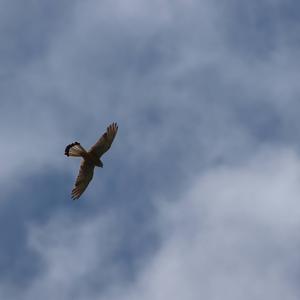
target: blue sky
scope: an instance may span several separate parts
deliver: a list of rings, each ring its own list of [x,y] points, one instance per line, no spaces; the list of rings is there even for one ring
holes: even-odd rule
[[[0,133],[2,140],[0,182],[1,193],[0,212],[0,298],[5,299],[146,300],[175,299],[247,300],[260,299],[299,299],[300,160],[299,153],[299,68],[300,32],[299,2],[290,0],[232,1],[184,0],[138,0],[35,1],[1,0],[0,5],[0,97]],[[104,168],[96,170],[93,180],[79,202],[71,201],[70,194],[80,163],[78,159],[64,157],[64,146],[78,139],[86,148],[93,144],[113,120],[119,123],[118,135],[110,151],[103,158]]]

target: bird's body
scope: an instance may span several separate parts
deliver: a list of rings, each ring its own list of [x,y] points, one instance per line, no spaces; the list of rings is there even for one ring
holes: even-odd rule
[[[106,131],[94,145],[87,151],[77,142],[67,145],[65,151],[65,155],[70,156],[81,157],[83,158],[80,167],[79,173],[76,180],[75,185],[72,191],[72,199],[74,200],[79,198],[85,190],[92,179],[95,167],[103,167],[103,163],[100,159],[103,154],[109,149],[115,137],[118,130],[118,127],[116,123],[112,123],[112,124],[108,126]]]
[[[103,164],[99,157],[98,157],[92,153],[87,152],[83,154],[83,158],[88,161],[92,163],[97,167],[103,167]]]

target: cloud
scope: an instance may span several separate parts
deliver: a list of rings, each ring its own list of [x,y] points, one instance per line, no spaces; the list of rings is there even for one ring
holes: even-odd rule
[[[28,244],[31,250],[37,252],[45,267],[42,272],[23,293],[22,300],[43,295],[44,299],[167,299],[199,299],[199,297],[214,299],[297,299],[298,295],[297,280],[299,243],[298,234],[300,223],[298,204],[300,165],[299,157],[290,149],[283,149],[276,151],[265,149],[248,161],[236,166],[225,165],[214,168],[196,177],[187,189],[176,199],[170,199],[167,195],[156,199],[156,217],[151,221],[159,236],[159,246],[153,249],[150,256],[140,255],[133,260],[138,262],[131,276],[124,270],[124,266],[115,256],[122,239],[119,220],[113,211],[107,215],[97,214],[92,218],[76,224],[68,216],[60,214],[42,226],[30,225]]]
[[[67,299],[70,297],[82,298],[84,295],[76,296],[78,290],[79,295],[83,292],[88,293],[89,284],[94,284],[106,286],[112,278],[119,270],[113,267],[107,268],[111,261],[111,255],[117,247],[119,236],[113,234],[109,235],[109,231],[114,232],[116,225],[109,216],[101,215],[91,221],[82,222],[77,226],[68,218],[64,215],[61,215],[42,228],[33,227],[30,232],[29,244],[40,254],[44,261],[45,265],[45,273],[37,278],[28,294],[28,299],[47,294],[58,299]],[[106,272],[97,272],[97,277],[93,279],[91,275],[97,270],[97,266],[101,266],[101,269]]]
[[[162,207],[159,201],[162,247],[142,272],[136,285],[130,288],[128,296],[122,299],[197,299],[202,298],[213,299],[296,299],[300,296],[295,276],[298,272],[299,266],[298,262],[299,242],[298,233],[300,225],[298,196],[299,192],[300,165],[299,157],[292,151],[285,149],[273,152],[269,149],[260,153],[248,162],[238,166],[226,166],[218,167],[196,178],[189,188],[179,198],[178,202],[168,200]]]
[[[274,299],[284,290],[288,300],[298,293],[293,285],[297,273],[296,260],[296,236],[279,245],[275,239],[292,235],[298,225],[296,210],[290,211],[296,203],[299,141],[298,102],[299,87],[297,79],[299,45],[296,40],[298,23],[294,1],[255,1],[242,5],[237,1],[231,1],[225,5],[209,1],[129,1],[88,1],[37,3],[31,0],[24,10],[6,0],[7,9],[0,19],[5,40],[0,57],[5,66],[0,75],[1,94],[0,133],[2,139],[0,185],[3,192],[0,205],[2,224],[1,234],[7,242],[1,249],[1,259],[9,258],[14,262],[8,273],[8,262],[0,273],[0,295],[5,299],[31,298],[42,293],[39,285],[68,299],[121,298],[160,298],[160,294],[191,297],[200,292],[216,300],[219,295],[212,291],[215,283],[227,297],[236,298],[245,290],[255,299],[261,290],[262,296]],[[65,158],[63,152],[65,145],[76,140],[89,148],[111,120],[120,123],[119,134],[109,154],[104,157],[105,170],[96,173],[84,200],[73,205],[67,197],[78,167],[78,161]],[[71,277],[58,280],[65,270],[70,270]],[[275,296],[269,287],[272,283],[278,288]],[[116,239],[111,245],[109,237],[112,233]],[[79,255],[88,256],[81,263]],[[263,287],[255,278],[267,283]],[[54,289],[59,280],[61,290]],[[107,269],[109,282],[104,279]],[[253,288],[247,287],[248,279]],[[195,234],[193,228],[201,228]],[[166,200],[170,205],[160,204]]]
[[[62,13],[58,13],[55,5],[49,7],[44,4],[36,9],[36,23],[40,22],[45,30],[36,34],[40,39],[34,39],[30,28],[25,27],[25,38],[28,52],[40,49],[39,54],[25,59],[26,63],[9,67],[14,74],[5,78],[2,91],[5,104],[1,114],[1,135],[7,147],[1,149],[1,156],[14,157],[9,164],[4,165],[5,173],[12,177],[20,173],[20,169],[32,168],[33,172],[45,167],[43,162],[47,161],[59,168],[63,161],[59,155],[68,139],[79,139],[90,145],[111,120],[119,121],[123,132],[122,146],[127,155],[127,159],[138,164],[146,158],[153,163],[163,153],[174,153],[173,160],[181,161],[187,147],[191,153],[190,165],[199,152],[204,157],[203,161],[224,159],[224,148],[228,149],[225,155],[235,152],[232,148],[241,148],[238,152],[243,153],[256,142],[274,138],[294,144],[293,137],[298,130],[297,121],[290,129],[289,120],[296,120],[293,107],[297,106],[295,99],[299,88],[296,79],[297,44],[281,42],[290,30],[287,24],[287,15],[278,21],[276,17],[282,6],[281,1],[248,4],[244,9],[234,1],[228,6],[218,6],[214,3],[191,1],[185,3],[178,1],[171,4],[166,1],[138,2],[132,0],[124,2],[88,1],[84,4],[76,1],[71,8],[62,3]],[[263,55],[254,51],[258,43],[264,46],[263,39],[255,39],[257,32],[262,32],[275,42],[273,47]],[[256,55],[248,57],[230,36],[236,32],[241,36],[251,36],[252,29],[254,39],[239,42]],[[264,8],[270,8],[268,26],[262,26],[259,31],[255,31],[255,21],[266,14]],[[43,11],[50,9],[57,20],[56,25],[47,18],[43,19]],[[242,10],[245,17],[241,27],[235,25]],[[16,154],[19,144],[25,144],[21,159]],[[11,14],[19,16],[20,10],[10,4]],[[246,115],[260,113],[260,121],[256,121]],[[41,39],[45,46],[40,48],[36,45]],[[142,146],[136,147],[137,140],[143,140]],[[266,127],[273,129],[262,135]],[[274,31],[268,32],[268,27],[275,27]],[[5,24],[11,25],[9,20],[3,19]],[[289,35],[289,41],[293,41],[293,35]],[[279,22],[279,29],[274,25]],[[154,138],[159,147],[155,146]]]

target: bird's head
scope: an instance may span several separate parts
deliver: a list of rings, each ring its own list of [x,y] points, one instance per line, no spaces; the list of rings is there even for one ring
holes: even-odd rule
[[[103,163],[100,159],[97,164],[97,166],[103,168]]]

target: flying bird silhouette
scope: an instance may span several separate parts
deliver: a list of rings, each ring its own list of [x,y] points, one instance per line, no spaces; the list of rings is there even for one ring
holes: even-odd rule
[[[65,156],[83,157],[80,167],[79,172],[73,188],[71,194],[72,199],[75,200],[79,198],[85,190],[91,180],[92,180],[95,166],[103,168],[103,164],[100,159],[103,154],[108,151],[117,133],[118,129],[117,123],[113,123],[108,126],[106,131],[94,145],[87,151],[81,146],[79,142],[75,142],[70,144],[66,146],[65,151]]]

